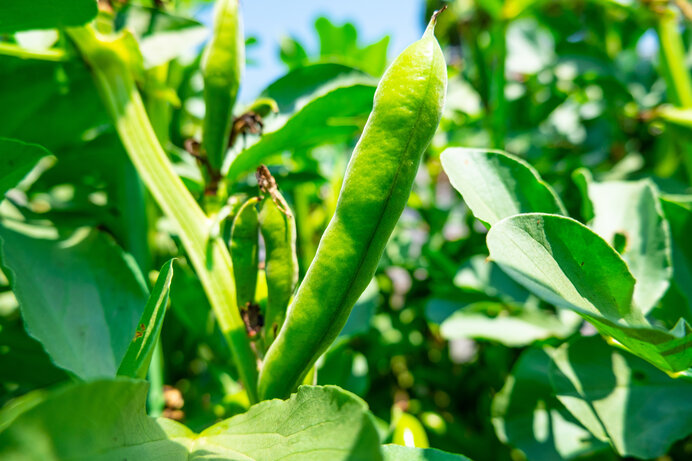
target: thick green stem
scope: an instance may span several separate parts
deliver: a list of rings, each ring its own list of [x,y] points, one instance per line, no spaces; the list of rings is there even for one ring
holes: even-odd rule
[[[657,17],[658,19],[657,30],[661,48],[661,58],[664,74],[669,92],[669,96],[670,102],[679,107],[692,107],[692,80],[689,72],[685,64],[686,58],[684,44],[680,33],[678,21],[676,15],[670,10],[660,13]]]
[[[503,149],[506,138],[507,114],[507,105],[505,95],[506,75],[505,77],[506,65],[506,56],[507,52],[506,43],[506,38],[507,22],[503,19],[498,19],[491,28],[493,53],[495,64],[492,76],[491,93],[490,101],[491,103],[491,135],[493,147],[499,149]]]
[[[692,79],[686,65],[685,47],[680,33],[678,19],[673,10],[667,9],[656,14],[657,20],[657,31],[660,43],[662,72],[666,81],[669,101],[679,108],[692,108]],[[677,127],[669,126],[667,134],[684,160],[686,165],[690,182],[692,183],[692,148],[691,137],[688,132],[681,130]]]
[[[148,372],[148,379],[150,383],[148,398],[149,415],[153,417],[160,417],[165,407],[165,402],[163,389],[164,383],[164,368],[163,351],[160,337],[156,344]]]
[[[24,59],[33,59],[58,62],[66,60],[67,56],[64,49],[54,48],[43,50],[30,50],[13,43],[0,42],[0,55],[12,56]]]
[[[170,102],[158,94],[157,90],[165,87],[167,83],[169,63],[165,63],[148,70],[146,75],[149,92],[145,92],[146,107],[151,123],[159,141],[162,146],[168,145],[169,141],[168,131],[170,126],[171,114]]]
[[[70,34],[92,71],[98,88],[124,145],[141,178],[164,213],[176,224],[180,239],[197,273],[213,308],[219,325],[231,348],[235,361],[251,402],[257,402],[257,370],[256,359],[247,337],[244,325],[236,306],[235,291],[230,254],[225,245],[219,238],[209,239],[209,220],[174,171],[154,132],[127,64],[128,54],[127,48],[120,41],[128,38],[111,41],[98,37],[92,27],[70,28]]]

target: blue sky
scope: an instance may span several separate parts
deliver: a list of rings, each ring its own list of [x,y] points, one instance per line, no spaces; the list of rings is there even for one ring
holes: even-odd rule
[[[246,35],[258,37],[260,43],[249,50],[249,56],[258,63],[247,68],[240,94],[241,103],[251,101],[270,83],[284,73],[285,69],[278,57],[280,39],[285,36],[293,36],[305,46],[309,53],[317,51],[318,46],[316,34],[313,27],[315,19],[320,16],[325,16],[337,24],[348,22],[354,23],[359,33],[359,43],[371,43],[386,35],[390,35],[389,58],[393,58],[409,44],[419,38],[423,31],[422,21],[424,2],[420,0],[302,0],[298,1],[276,0],[241,0]],[[211,15],[202,13],[199,18],[204,22],[209,21]]]

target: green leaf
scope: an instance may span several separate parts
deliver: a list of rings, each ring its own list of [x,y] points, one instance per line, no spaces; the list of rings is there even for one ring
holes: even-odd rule
[[[55,228],[32,226],[4,220],[0,224],[0,259],[20,305],[27,330],[31,336],[39,340],[56,365],[83,379],[113,376],[130,343],[147,298],[146,286],[134,262],[106,235],[97,231],[81,229],[67,236],[60,236]]]
[[[544,350],[533,348],[525,351],[519,358],[501,391],[494,396],[491,409],[491,419],[499,439],[521,450],[527,459],[539,461],[544,460],[564,460],[591,453],[603,447],[603,443],[593,437],[562,405],[554,396],[548,374],[551,363],[550,355]]]
[[[580,223],[569,218],[553,215],[536,213],[519,215],[504,219],[493,226],[488,233],[487,242],[491,258],[516,280],[538,296],[554,305],[572,309],[589,321],[604,335],[612,337],[636,354],[666,371],[675,372],[684,370],[692,365],[692,329],[681,320],[671,332],[651,327],[639,310],[632,306],[631,301],[634,288],[634,280],[625,263],[615,251],[602,238]]]
[[[519,347],[529,345],[533,342],[553,337],[565,338],[575,331],[581,321],[578,316],[568,311],[560,310],[556,315],[544,310],[525,307],[508,308],[505,304],[494,302],[479,302],[459,310],[441,323],[440,332],[443,338],[450,340],[464,338],[484,339],[498,342],[509,347]]]
[[[16,186],[36,165],[40,159],[50,154],[47,150],[38,145],[25,143],[21,141],[12,139],[0,138],[0,201],[8,190]]]
[[[20,386],[17,390],[12,391],[14,395],[21,395],[29,390],[44,387],[62,381],[68,380],[69,376],[65,372],[54,365],[39,343],[27,334],[19,316],[15,319],[10,319],[0,316],[0,357],[0,381],[6,386]],[[0,394],[0,402],[7,396]]]
[[[359,47],[357,43],[357,31],[354,25],[350,23],[346,23],[340,26],[335,25],[323,16],[316,20],[315,25],[320,41],[320,58],[325,61],[341,62],[360,69],[372,75],[380,75],[384,72],[387,62],[387,49],[390,37],[385,37],[363,48]]]
[[[301,43],[292,37],[284,37],[280,44],[280,58],[283,63],[287,65],[290,70],[292,70],[304,66],[308,61],[307,53]]]
[[[507,302],[515,302],[521,304],[526,303],[530,295],[527,290],[505,274],[496,264],[488,260],[487,255],[474,255],[461,265],[454,278],[454,285],[466,291],[473,291],[485,294],[489,297],[501,300]]]
[[[681,316],[692,323],[692,239],[689,238],[692,233],[692,196],[668,196],[661,199],[662,206],[666,219],[669,223],[672,239],[671,245],[672,249],[673,275],[672,284],[674,289],[680,292],[684,298],[683,302],[679,302],[676,307],[679,315],[673,315],[674,319]]]
[[[467,205],[478,219],[491,225],[504,218],[521,213],[541,212],[567,215],[562,203],[550,186],[541,179],[535,169],[523,160],[500,151],[493,151],[465,148],[447,148],[441,155],[442,165],[454,188],[459,191]]]
[[[173,273],[172,265],[174,260],[170,260],[161,268],[156,282],[152,290],[128,349],[119,366],[117,373],[120,376],[145,379],[154,349],[160,335],[166,310]]]
[[[82,25],[92,20],[97,15],[97,0],[36,0],[28,1],[0,0],[0,34],[9,33],[25,30],[62,28]]]
[[[0,93],[0,107],[11,108],[0,112],[0,136],[18,139],[28,142],[38,143],[59,156],[61,148],[73,148],[82,140],[88,137],[83,134],[92,128],[101,127],[107,122],[107,114],[102,105],[88,69],[82,61],[78,60],[56,63],[0,57],[0,79],[3,89]],[[25,4],[28,2],[15,2]]]
[[[392,444],[382,445],[382,449],[384,456],[384,461],[470,461],[469,458],[462,455],[453,454],[430,448],[424,449],[422,448],[408,447]]]
[[[586,314],[602,316],[614,322],[624,319],[630,324],[647,325],[640,312],[631,309],[631,299],[635,281],[623,260],[602,238],[575,220],[559,216],[539,213],[529,213],[510,217],[494,224],[486,237],[491,259],[500,265],[509,275],[542,298],[558,306],[571,308]]]
[[[341,340],[334,344],[324,355],[319,361],[317,373],[317,383],[321,385],[337,385],[345,389],[358,395],[365,395],[370,385],[370,380],[368,362],[365,356],[349,347],[348,341]]]
[[[629,354],[608,346],[598,337],[582,338],[561,347],[553,354],[553,364],[550,374],[556,396],[585,427],[595,436],[610,443],[621,456],[633,456],[648,459],[664,455],[672,443],[692,433],[692,382],[682,379],[674,379],[647,363]]]
[[[354,137],[362,126],[372,107],[376,81],[353,69],[344,66],[326,65],[318,65],[297,69],[270,86],[264,95],[277,101],[281,113],[267,122],[263,135],[258,141],[239,153],[234,159],[227,174],[229,179],[234,180],[246,173],[252,171],[262,163],[269,163],[286,151],[296,151],[313,147],[322,144],[331,144],[347,141]],[[301,82],[296,89],[290,87],[296,82]],[[243,142],[237,142],[238,147],[242,147]]]
[[[151,459],[179,460],[198,459],[273,461],[278,459],[323,460],[381,460],[378,435],[364,401],[336,387],[302,387],[286,401],[276,400],[262,402],[252,407],[245,413],[221,422],[198,434],[173,421],[147,417],[144,411],[147,383],[126,378],[118,378],[114,380],[75,384],[50,392],[34,392],[18,400],[0,412],[0,459],[11,459],[20,452],[25,460],[83,459],[96,460]]]
[[[656,188],[650,180],[616,181],[600,182],[588,181],[588,197],[593,206],[594,218],[589,227],[602,237],[619,251],[636,280],[633,298],[634,304],[646,315],[651,311],[669,287],[672,270],[670,232],[669,226],[663,215]]]
[[[161,9],[143,8],[130,5],[125,11],[121,11],[125,27],[137,37],[144,62],[144,68],[149,69],[189,54],[199,48],[208,37],[209,32],[205,26],[195,20],[175,15]]]
[[[197,439],[198,450],[212,450],[220,445],[258,460],[273,460],[291,457],[302,460],[380,460],[379,437],[365,403],[350,393],[333,386],[303,386],[286,401],[275,400],[265,401],[254,406],[246,413],[217,424],[202,432]]]
[[[303,107],[317,96],[323,95],[334,89],[360,84],[371,85],[377,85],[377,80],[366,75],[361,71],[353,67],[335,63],[319,63],[295,69],[273,82],[263,91],[262,96],[275,100],[281,113],[293,113]]]
[[[147,416],[144,411],[148,384],[142,381],[120,378],[116,380],[105,380],[67,385],[51,392],[41,391],[33,392],[12,402],[0,412],[0,458],[30,460],[86,459],[93,460],[144,459],[188,460],[188,454],[185,446],[170,439],[166,431],[156,420]]]

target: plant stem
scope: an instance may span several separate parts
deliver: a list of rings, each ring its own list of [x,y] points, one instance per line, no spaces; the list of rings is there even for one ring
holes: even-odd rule
[[[493,147],[497,149],[504,149],[506,136],[507,116],[507,107],[505,95],[506,75],[505,77],[507,47],[506,49],[506,39],[507,21],[504,19],[496,19],[491,28],[492,43],[495,65],[493,69],[492,80],[490,89],[491,93],[490,99],[491,105],[491,135]]]
[[[686,65],[685,47],[681,37],[677,17],[672,9],[666,9],[655,12],[657,23],[656,28],[660,44],[662,72],[666,81],[669,102],[680,108],[692,108],[692,79]],[[689,133],[684,130],[669,125],[666,135],[670,137],[673,144],[681,154],[686,164],[689,180],[692,184],[692,146]]]
[[[667,10],[657,15],[658,22],[657,27],[657,31],[661,48],[662,64],[668,88],[670,93],[669,97],[672,103],[679,107],[692,107],[692,80],[689,72],[685,64],[686,60],[684,44],[682,40],[676,15],[671,10]]]
[[[150,387],[148,397],[149,415],[153,417],[160,417],[165,407],[165,402],[163,389],[164,383],[164,367],[163,352],[160,337],[157,341],[152,357],[148,372],[148,379],[150,383]]]
[[[244,325],[236,306],[235,289],[230,255],[225,245],[219,238],[209,239],[209,220],[174,171],[154,132],[128,66],[129,48],[122,42],[131,38],[125,35],[115,40],[108,40],[98,36],[93,29],[87,26],[68,30],[71,36],[91,69],[102,98],[114,122],[122,142],[143,181],[166,216],[176,224],[180,239],[201,282],[216,316],[220,328],[229,344],[250,401],[257,402],[257,370],[256,359],[247,337]]]
[[[64,49],[54,48],[43,50],[30,50],[13,43],[0,42],[0,55],[12,56],[24,59],[34,59],[57,62],[66,60],[67,56]]]

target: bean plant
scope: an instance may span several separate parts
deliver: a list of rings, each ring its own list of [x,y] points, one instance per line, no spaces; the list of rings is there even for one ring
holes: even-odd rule
[[[692,455],[692,213],[692,80],[689,69],[692,9],[687,1],[426,1],[422,37],[394,56],[388,53],[388,38],[362,45],[354,26],[317,18],[318,53],[289,36],[278,45],[286,72],[248,103],[238,96],[256,39],[245,34],[240,0],[38,0],[0,3],[0,369],[0,460],[187,460],[545,460],[690,459]],[[200,6],[214,12],[210,28],[192,18]]]

